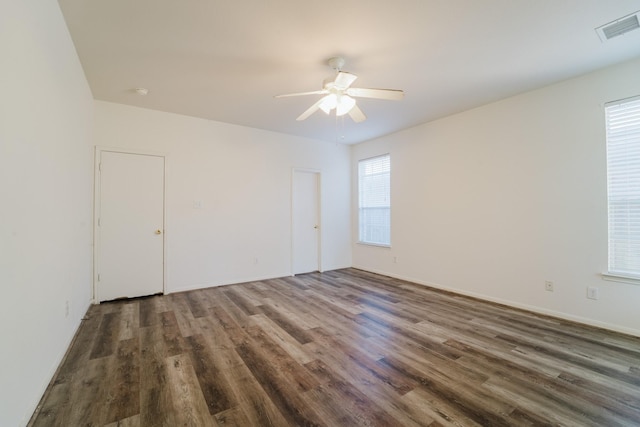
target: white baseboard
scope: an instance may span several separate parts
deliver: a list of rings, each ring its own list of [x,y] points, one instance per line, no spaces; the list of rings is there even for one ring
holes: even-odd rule
[[[569,321],[609,330],[634,336],[640,337],[640,329],[636,329],[624,327],[617,325],[556,311],[503,299],[473,292],[466,291],[414,278],[354,265],[353,268],[410,282],[420,285],[434,288],[487,301],[505,305],[516,308]]]
[[[213,282],[208,282],[182,286],[165,290],[165,294],[175,293],[221,286],[267,280],[295,276],[290,270],[279,274],[266,276],[256,276],[234,279],[229,281]],[[341,269],[349,268],[352,266],[337,267],[333,266],[323,270],[320,272],[326,272]]]
[[[165,294],[177,293],[182,292],[222,286],[260,281],[267,280],[284,277],[292,276],[292,272],[285,272],[276,275],[262,276],[252,276],[243,278],[239,278],[228,281],[212,282],[208,282],[196,284],[187,285],[169,289],[165,289]]]
[[[57,354],[49,368],[49,373],[41,383],[38,388],[37,400],[32,403],[28,412],[23,416],[20,426],[26,426],[35,412],[36,411],[49,385],[57,372],[78,331],[83,319],[92,303],[90,300],[81,312],[81,316],[76,321],[75,327],[71,329],[65,338],[64,343],[66,344],[62,347],[62,351]]]

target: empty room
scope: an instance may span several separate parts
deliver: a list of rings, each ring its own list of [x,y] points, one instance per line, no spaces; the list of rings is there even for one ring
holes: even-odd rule
[[[287,0],[57,0],[5,0],[0,6],[0,279],[1,289],[0,426],[581,426],[640,426],[640,0],[329,0],[322,2]]]

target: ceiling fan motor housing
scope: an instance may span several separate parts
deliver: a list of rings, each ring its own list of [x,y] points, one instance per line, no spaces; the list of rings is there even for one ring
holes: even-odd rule
[[[340,57],[333,57],[328,60],[328,65],[333,69],[337,71],[341,70],[345,63],[345,62],[344,58]]]

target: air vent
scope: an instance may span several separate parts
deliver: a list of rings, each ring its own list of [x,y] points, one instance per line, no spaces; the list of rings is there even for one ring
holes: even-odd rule
[[[615,37],[620,36],[634,30],[640,28],[640,10],[631,14],[597,28],[596,30],[602,42],[609,40]]]

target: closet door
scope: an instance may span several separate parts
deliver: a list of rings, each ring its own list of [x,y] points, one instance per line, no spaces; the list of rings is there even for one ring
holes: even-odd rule
[[[99,193],[97,234],[98,238],[96,288],[98,301],[135,297],[163,293],[164,283],[164,157],[159,156],[108,151],[102,151],[100,155],[99,174]]]
[[[292,242],[293,274],[301,274],[320,270],[319,248],[320,244],[320,205],[319,201],[320,191],[320,174],[316,172],[303,171],[295,170],[293,176],[293,183],[292,196],[293,202],[292,213],[293,244]]]

